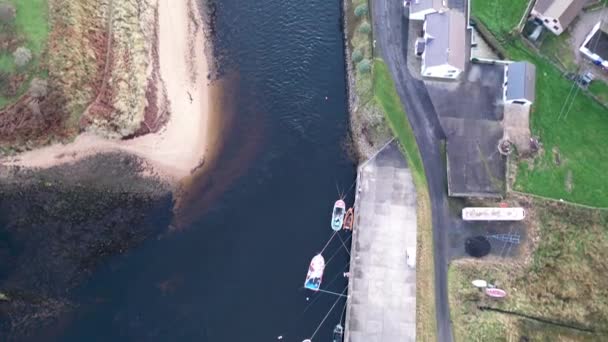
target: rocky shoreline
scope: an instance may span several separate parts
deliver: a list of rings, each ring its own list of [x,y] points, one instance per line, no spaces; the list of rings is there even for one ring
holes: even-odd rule
[[[342,0],[342,23],[343,27],[348,105],[351,141],[359,162],[363,162],[370,157],[392,137],[391,131],[381,111],[377,108],[373,94],[373,71],[370,64],[369,70],[357,69],[361,62],[365,60],[370,63],[373,58],[372,43],[373,36],[371,30],[367,32],[361,32],[361,26],[369,20],[366,6],[365,13],[357,15],[357,8],[368,5],[366,0]],[[362,56],[358,63],[355,57],[358,52]]]

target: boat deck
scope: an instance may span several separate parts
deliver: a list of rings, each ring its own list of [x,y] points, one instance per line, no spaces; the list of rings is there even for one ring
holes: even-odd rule
[[[351,253],[350,276],[345,329],[345,342],[415,341],[416,293],[416,271],[406,265],[406,248],[416,248],[416,194],[411,174],[395,140],[367,162],[359,168],[357,183],[357,193],[355,205],[355,226]]]

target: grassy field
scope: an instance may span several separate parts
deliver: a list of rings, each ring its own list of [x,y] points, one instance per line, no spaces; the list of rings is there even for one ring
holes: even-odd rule
[[[8,2],[13,4],[16,8],[15,29],[15,33],[26,42],[25,46],[31,50],[33,58],[32,61],[23,72],[28,73],[30,80],[34,75],[42,77],[46,74],[36,68],[41,60],[41,55],[44,50],[49,31],[48,12],[48,7],[47,0],[8,0]],[[12,51],[0,51],[0,71],[12,73],[17,72],[16,67],[13,62]],[[0,109],[17,98],[28,88],[26,83],[20,90],[17,95],[11,98],[4,96],[0,94]]]
[[[567,41],[571,38],[569,32],[565,32],[558,36],[545,31],[545,35],[541,44],[540,50],[543,55],[551,59],[565,70],[572,72],[577,72],[578,66],[575,59],[575,56],[570,43]]]
[[[532,222],[539,222],[537,227],[528,227],[529,233],[538,244],[531,256],[505,263],[500,260],[490,261],[462,260],[452,263],[449,272],[449,293],[456,341],[518,341],[525,336],[530,341],[608,341],[608,274],[605,263],[608,256],[608,212],[577,208],[563,204],[534,200],[530,205],[534,207]],[[473,279],[484,279],[508,292],[505,300],[491,300],[471,285]],[[479,310],[479,305],[496,308],[545,320],[553,323],[544,323],[515,315]],[[582,329],[591,329],[593,333],[557,326],[552,322]]]
[[[31,49],[34,55],[38,55],[44,50],[49,30],[48,15],[48,7],[47,0],[8,0],[15,5],[17,12],[15,23],[18,31],[24,35],[27,41],[27,47]]]
[[[512,0],[508,1],[500,0],[472,0],[471,7],[471,13],[482,21],[498,38],[509,32],[514,28],[515,28],[521,19],[528,3],[528,0]]]
[[[583,341],[587,340],[604,341],[608,339],[608,296],[606,262],[608,251],[605,247],[608,243],[608,212],[578,208],[559,203],[525,199],[534,209],[532,214],[537,225],[528,227],[528,232],[537,242],[536,248],[527,261],[515,260],[510,262],[463,260],[452,263],[448,274],[450,282],[449,294],[456,341],[519,341],[524,335],[531,341]],[[505,300],[491,300],[471,285],[473,279],[484,279],[508,292]],[[486,306],[500,309],[578,328],[593,330],[594,334],[508,314],[479,310],[478,306]]]
[[[608,84],[599,80],[592,82],[589,87],[589,91],[600,99],[603,103],[608,104]]]
[[[531,115],[531,127],[534,135],[538,135],[543,146],[542,152],[533,160],[524,160],[519,163],[516,181],[513,187],[516,190],[599,207],[608,207],[608,197],[604,195],[608,190],[608,182],[603,180],[604,170],[608,170],[608,150],[603,147],[608,139],[608,111],[581,91],[572,97],[573,101],[566,102],[572,89],[572,83],[563,77],[560,71],[546,59],[525,46],[518,35],[510,39],[504,39],[504,48],[511,60],[528,60],[537,66],[536,83],[536,98]],[[472,7],[474,15],[496,35],[503,34],[502,28],[518,24],[512,19],[504,19],[499,26],[495,17],[483,11],[474,11],[499,5],[499,13],[509,13],[512,2],[493,0],[475,0]]]
[[[379,59],[375,59],[373,69],[373,84],[374,100],[381,107],[392,130],[405,152],[406,158],[412,173],[417,193],[417,218],[418,222],[417,243],[417,281],[416,285],[417,293],[417,309],[416,339],[420,341],[436,341],[436,312],[435,308],[433,242],[430,200],[423,164],[414,135],[397,93],[389,71],[385,63]]]

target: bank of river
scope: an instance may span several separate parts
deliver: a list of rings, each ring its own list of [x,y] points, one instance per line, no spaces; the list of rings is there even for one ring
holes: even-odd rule
[[[63,341],[130,341],[135,340],[158,341],[271,341],[281,334],[288,341],[300,341],[313,331],[335,299],[324,295],[307,309],[311,295],[301,289],[309,261],[331,234],[329,223],[331,207],[338,194],[336,185],[346,191],[355,179],[355,165],[346,155],[344,146],[348,129],[341,22],[341,5],[339,1],[262,0],[253,2],[223,0],[215,2],[216,49],[221,55],[222,74],[230,80],[223,102],[235,110],[217,164],[200,182],[193,184],[176,222],[182,222],[177,233],[148,241],[138,248],[110,260],[98,269],[78,291],[75,300],[79,305],[74,318],[66,322],[59,335]],[[328,289],[341,291],[347,285],[341,274],[347,264],[346,254],[341,253],[331,261],[326,270],[326,284],[339,275]],[[338,309],[318,335],[320,340],[327,340],[340,314]],[[328,251],[338,250],[340,244],[335,241]]]

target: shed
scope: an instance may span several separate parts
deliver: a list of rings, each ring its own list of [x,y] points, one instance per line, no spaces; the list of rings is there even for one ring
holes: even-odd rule
[[[536,69],[535,65],[524,61],[511,63],[505,66],[503,91],[504,93],[503,100],[507,103],[511,103],[525,105],[531,105],[535,99],[535,81]]]

